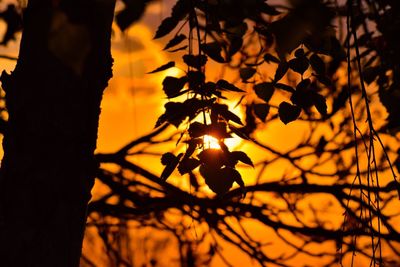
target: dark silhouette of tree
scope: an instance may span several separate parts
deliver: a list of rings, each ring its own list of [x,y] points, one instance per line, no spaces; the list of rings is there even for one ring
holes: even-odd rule
[[[2,86],[6,94],[6,105],[9,116],[3,140],[4,157],[2,161],[0,186],[1,190],[0,211],[0,257],[2,266],[63,266],[67,267],[78,266],[86,216],[86,212],[97,164],[93,157],[97,136],[97,129],[101,97],[111,75],[112,58],[110,52],[111,25],[114,11],[114,1],[42,1],[30,0],[23,16],[23,32],[17,65],[11,75],[3,72],[1,76]],[[7,20],[9,29],[16,27],[11,20]],[[6,19],[10,17],[8,8],[2,16]],[[11,38],[7,29],[5,41]]]
[[[208,266],[214,257],[219,257],[228,266],[235,266],[234,259],[227,258],[221,248],[230,244],[261,266],[308,266],[307,262],[321,257],[318,266],[359,266],[363,264],[395,266],[400,264],[400,235],[398,226],[399,184],[396,177],[399,166],[398,150],[399,110],[399,42],[396,34],[400,29],[400,7],[396,0],[376,1],[289,1],[276,6],[263,0],[208,0],[176,0],[169,17],[162,20],[154,38],[169,38],[164,49],[177,54],[187,69],[181,77],[165,77],[161,86],[169,100],[152,133],[133,141],[114,153],[95,155],[95,162],[102,164],[99,169],[93,161],[100,97],[108,79],[111,6],[105,7],[104,17],[98,15],[96,1],[87,5],[73,1],[59,7],[67,15],[51,24],[48,15],[41,23],[31,20],[28,8],[18,65],[12,76],[2,75],[10,119],[5,132],[5,157],[2,164],[2,230],[7,237],[4,242],[11,250],[1,249],[9,256],[21,251],[22,244],[29,248],[26,256],[17,258],[34,266],[53,266],[64,259],[59,266],[76,265],[80,253],[86,205],[91,184],[87,179],[94,176],[109,190],[89,204],[87,225],[103,243],[107,258],[105,266],[132,266],[132,228],[151,228],[153,233],[168,233],[177,245],[180,266]],[[292,135],[297,145],[283,149],[257,135],[262,128],[281,123],[297,123],[308,129],[302,138]],[[75,28],[71,31],[80,49],[67,50],[74,44],[56,40],[44,46],[49,26],[71,27],[89,24],[87,33],[98,41],[84,53],[85,35]],[[149,1],[123,1],[125,7],[115,17],[120,30],[125,30],[140,17]],[[161,162],[165,167],[160,175],[154,174],[151,166],[133,161],[131,157],[158,155],[154,150],[167,144],[177,148],[162,155]],[[225,141],[235,135],[261,153],[261,159],[254,160],[239,148],[231,149]],[[211,63],[238,74],[236,81],[207,75],[206,69]],[[257,173],[251,183],[244,183],[241,173],[245,167],[254,167]],[[238,106],[243,106],[244,116],[235,113],[224,101],[234,99],[239,95]],[[187,180],[188,188],[171,181],[175,168]],[[96,256],[83,254],[81,266],[97,266]],[[277,176],[267,170],[283,161],[287,170]],[[32,221],[42,239],[27,239]],[[178,65],[172,60],[151,72],[160,72]],[[214,136],[220,148],[209,147],[204,136]],[[165,259],[152,256],[145,264],[156,266]],[[267,234],[268,238],[251,227],[255,224]],[[96,95],[82,93],[93,86]],[[50,7],[35,9],[48,14]],[[217,195],[207,193],[207,187]]]

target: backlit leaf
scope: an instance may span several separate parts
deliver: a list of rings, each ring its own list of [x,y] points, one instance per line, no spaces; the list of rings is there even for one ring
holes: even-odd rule
[[[264,56],[264,60],[269,63],[271,62],[279,64],[280,62],[280,60],[276,57],[268,53],[267,52]]]
[[[202,164],[215,168],[221,168],[226,162],[226,157],[224,153],[221,149],[213,149],[209,148],[211,149],[206,149],[199,153],[198,157]]]
[[[270,100],[273,94],[275,89],[273,84],[269,82],[264,82],[262,83],[256,84],[254,87],[255,92],[257,96],[267,102]]]
[[[277,88],[291,93],[295,92],[295,89],[292,87],[288,85],[281,83],[277,83],[273,85]]]
[[[126,30],[128,27],[141,18],[145,10],[146,1],[130,1],[128,4],[127,1],[124,1],[126,5],[124,9],[117,14],[115,19],[118,26],[121,30],[122,31]]]
[[[305,79],[303,80],[297,84],[296,89],[297,90],[307,90],[311,83],[311,80],[309,79]]]
[[[270,109],[270,106],[267,104],[255,104],[253,107],[255,115],[261,120],[264,122],[266,122],[265,121]]]
[[[288,63],[289,67],[294,71],[300,74],[302,74],[308,69],[309,65],[308,59],[305,56],[303,57],[291,59]]]
[[[225,90],[237,92],[245,92],[244,90],[240,89],[234,85],[230,83],[223,79],[220,79],[217,83],[217,85],[220,89]]]
[[[326,70],[324,61],[316,54],[312,54],[312,56],[310,58],[310,63],[314,71],[318,74],[324,74]]]
[[[288,63],[285,61],[281,61],[278,66],[275,73],[274,81],[277,82],[284,76],[289,68]]]
[[[162,165],[168,165],[174,161],[176,157],[173,153],[169,152],[168,152],[164,154],[163,154],[161,158],[161,161]]]
[[[327,114],[327,106],[325,97],[317,93],[314,93],[312,96],[313,101],[315,106],[318,111],[322,116],[326,116]]]
[[[158,28],[154,37],[154,39],[157,39],[163,37],[168,34],[176,27],[179,22],[179,21],[177,18],[173,17],[168,17],[163,20]]]
[[[243,82],[245,82],[252,77],[253,77],[256,72],[256,69],[250,67],[246,67],[244,68],[240,68],[239,71],[240,76]]]
[[[187,81],[187,77],[186,76],[179,78],[174,77],[170,76],[166,76],[168,77],[165,77],[162,83],[163,87],[163,89],[168,98],[171,98],[177,96],[178,94],[183,88]]]
[[[222,117],[227,121],[229,121],[229,120],[239,124],[243,125],[240,118],[237,115],[230,111],[229,110],[228,106],[223,104],[214,104],[212,107],[213,112],[214,112]]]
[[[299,116],[301,112],[301,110],[300,108],[296,106],[286,102],[282,102],[279,106],[279,110],[278,111],[280,120],[285,124],[287,124],[297,119]]]
[[[301,58],[305,56],[305,54],[304,49],[300,48],[298,50],[297,48],[294,54],[296,58]]]
[[[208,167],[204,165],[200,166],[200,173],[204,178],[206,183],[210,189],[218,195],[222,196],[228,192],[232,186],[234,181],[235,175],[237,175],[234,171],[238,172],[237,171],[231,168],[227,168],[227,167],[221,169],[213,168]]]
[[[183,103],[175,102],[169,102],[164,105],[164,106],[166,110],[164,114],[160,116],[156,124],[156,127],[167,121],[176,127],[180,127],[179,126],[188,115],[188,111],[186,107]]]
[[[154,70],[147,73],[148,74],[150,74],[166,70],[175,66],[175,62],[173,61],[171,61],[161,66]]]
[[[230,124],[229,125],[229,129],[235,134],[241,138],[245,140],[251,140],[250,136],[245,132],[247,131],[244,131],[244,127],[239,128],[234,126]]]
[[[188,45],[184,45],[184,46],[177,48],[173,50],[169,50],[168,52],[172,53],[184,50],[188,48]]]
[[[171,48],[179,44],[187,38],[186,35],[182,34],[181,34],[174,36],[166,45],[163,50],[166,50]]]
[[[169,159],[167,162],[165,159],[164,159],[167,164],[162,173],[160,177],[161,179],[165,181],[172,173],[175,169],[179,163],[180,159],[183,155],[181,152],[179,155],[173,158],[172,158],[170,154],[168,155]]]
[[[196,159],[192,158],[185,158],[179,163],[178,168],[178,170],[181,175],[188,173],[192,171],[200,165],[200,161]]]
[[[193,55],[187,54],[183,56],[183,60],[188,66],[193,67],[197,69],[201,69],[201,67],[205,65],[207,61],[207,57],[204,55]]]
[[[296,90],[292,95],[290,99],[292,102],[294,104],[299,107],[304,109],[307,110],[311,107],[312,107],[314,103],[312,99],[312,92],[308,90]]]
[[[230,57],[237,53],[242,47],[243,43],[243,39],[240,37],[234,36],[236,37],[230,38],[230,42],[228,48],[228,56]]]
[[[222,49],[220,44],[217,42],[212,42],[210,43],[202,44],[201,47],[202,51],[205,53],[212,59],[219,63],[225,63],[225,59],[221,56]]]
[[[198,122],[195,122],[191,123],[188,130],[190,137],[195,138],[200,137],[207,134],[207,129],[208,129],[206,125],[202,123]]]
[[[247,154],[241,151],[234,151],[230,154],[237,160],[243,162],[243,163],[251,166],[254,167],[252,160],[249,158]]]

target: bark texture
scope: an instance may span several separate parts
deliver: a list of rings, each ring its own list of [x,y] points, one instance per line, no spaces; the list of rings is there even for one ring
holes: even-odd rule
[[[74,267],[79,265],[86,215],[86,211],[97,165],[93,156],[96,145],[98,123],[102,94],[111,76],[112,58],[110,52],[110,39],[115,0],[30,0],[24,15],[24,27],[17,66],[10,76],[4,72],[1,77],[2,85],[6,93],[6,104],[10,115],[3,142],[5,156],[2,162],[0,182],[0,266],[9,267]]]

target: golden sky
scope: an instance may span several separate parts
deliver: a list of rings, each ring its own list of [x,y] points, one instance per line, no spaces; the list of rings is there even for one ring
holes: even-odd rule
[[[163,78],[168,75],[174,76],[182,74],[178,67],[158,74],[145,74],[148,72],[174,59],[172,54],[162,51],[164,40],[153,40],[155,29],[161,21],[169,12],[169,7],[173,1],[168,0],[165,7],[158,2],[150,5],[143,19],[123,33],[115,26],[112,41],[112,53],[114,58],[113,77],[110,81],[103,98],[99,129],[97,152],[109,153],[114,152],[135,138],[150,132],[153,128],[157,119],[164,111],[163,105],[166,101],[161,85]],[[307,134],[309,129],[300,122],[294,122],[285,126],[278,120],[264,127],[256,133],[257,137],[265,143],[271,144],[274,149],[285,151],[299,143]],[[225,243],[224,254],[234,262],[234,266],[250,266],[251,260],[235,248]],[[247,222],[247,226],[251,235],[267,241],[275,238],[273,232],[253,222]],[[278,162],[271,165],[266,173],[270,181],[281,179],[288,171],[287,163]],[[245,151],[252,151],[249,154],[255,163],[268,157],[260,150],[256,150],[248,145],[239,147]],[[1,49],[1,54],[16,56],[18,52],[18,40],[12,42],[6,47]],[[246,182],[250,184],[254,181],[257,171],[250,168],[241,168],[240,170]],[[144,167],[152,165],[152,173],[160,174],[161,170],[161,165],[158,158],[141,163]],[[3,69],[9,71],[13,69],[15,62],[2,59],[0,63]],[[314,203],[326,204],[331,200],[322,195],[313,199]],[[148,232],[147,228],[136,232],[137,240],[144,239]],[[343,218],[334,218],[338,213],[332,212],[331,220],[336,224]],[[217,256],[211,266],[221,266],[221,259]],[[309,264],[318,264],[315,257]],[[94,195],[99,192],[100,188],[94,188]],[[0,25],[0,36],[5,28]],[[170,183],[178,183],[172,177]],[[231,145],[238,145],[236,142]]]

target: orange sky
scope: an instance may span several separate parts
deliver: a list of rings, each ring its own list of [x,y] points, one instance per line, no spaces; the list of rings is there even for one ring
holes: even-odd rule
[[[180,70],[176,68],[157,74],[148,75],[146,73],[173,59],[170,53],[162,51],[163,45],[163,40],[159,41],[152,40],[155,29],[160,21],[169,11],[158,3],[151,4],[144,19],[122,34],[115,26],[115,34],[112,41],[112,53],[115,60],[114,67],[114,76],[110,81],[109,85],[104,94],[100,119],[98,143],[98,152],[114,152],[133,139],[151,131],[157,119],[164,110],[163,106],[165,100],[161,85],[163,77],[167,75],[180,75]],[[284,126],[279,120],[257,132],[258,137],[276,149],[283,151],[297,144],[307,133],[308,129],[298,122]],[[248,266],[252,262],[236,249],[226,245],[223,253],[233,260],[235,266]],[[267,240],[273,238],[273,233],[250,221],[247,225],[251,233],[258,238]],[[267,173],[270,180],[280,179],[287,170],[287,164],[279,162],[269,168]],[[246,183],[252,183],[257,172],[250,168],[240,169]],[[16,56],[18,49],[18,41],[10,43],[7,48],[2,48],[1,53]],[[261,152],[253,149],[250,155],[255,163],[267,157]],[[7,60],[0,60],[1,69],[12,70],[15,62]],[[158,158],[154,158],[151,162],[154,173],[160,173],[161,165]],[[322,203],[330,201],[323,196],[317,197],[314,201]],[[212,266],[220,266],[221,261],[217,256]],[[242,149],[249,151],[251,146],[245,145]],[[148,230],[136,232],[139,237]],[[3,28],[0,23],[0,35]],[[318,265],[315,258],[312,263]],[[173,177],[170,182],[176,183]],[[149,165],[150,161],[144,163]],[[332,212],[333,216],[338,216]]]

